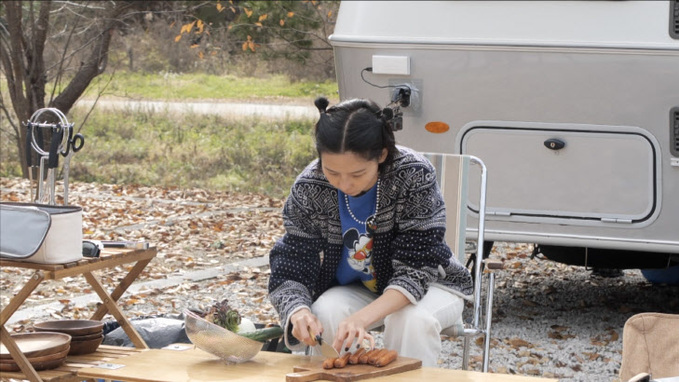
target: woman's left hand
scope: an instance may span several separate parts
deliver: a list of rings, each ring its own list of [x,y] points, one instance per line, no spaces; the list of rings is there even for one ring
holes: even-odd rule
[[[374,337],[365,329],[384,319],[388,315],[402,308],[410,303],[408,299],[400,291],[393,289],[387,289],[381,296],[369,304],[340,322],[336,336],[333,343],[334,349],[345,349],[347,352],[355,341],[357,345],[357,348],[363,345],[364,340],[370,341],[370,349],[374,348]]]
[[[365,340],[369,341],[371,350],[374,347],[375,341],[373,336],[366,330],[366,326],[357,314],[355,314],[340,322],[333,344],[333,348],[341,350],[350,351],[352,344],[356,342],[356,349],[362,346]]]

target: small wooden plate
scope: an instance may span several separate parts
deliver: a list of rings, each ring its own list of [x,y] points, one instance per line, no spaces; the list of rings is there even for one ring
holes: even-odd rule
[[[57,368],[62,365],[66,359],[66,357],[62,357],[60,358],[42,362],[31,362],[31,364],[37,372],[38,371]],[[9,372],[16,371],[20,371],[19,365],[15,363],[0,363],[0,371]]]
[[[71,340],[71,336],[67,334],[54,332],[35,332],[33,333],[28,333],[12,334],[11,337],[25,356],[29,358],[42,356],[60,352],[69,347]],[[12,359],[9,351],[4,344],[0,344],[0,359]]]
[[[34,363],[38,363],[50,361],[66,357],[71,349],[67,348],[59,352],[42,356],[34,357],[27,357],[28,361],[32,364]],[[16,360],[9,358],[11,359],[0,359],[0,364],[16,364]]]
[[[43,332],[45,331],[65,333],[74,336],[94,334],[103,331],[104,322],[92,320],[55,320],[53,321],[48,321],[34,324],[33,326],[36,331]]]

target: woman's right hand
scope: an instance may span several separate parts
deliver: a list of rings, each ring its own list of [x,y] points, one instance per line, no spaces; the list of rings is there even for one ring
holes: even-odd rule
[[[303,308],[293,314],[290,318],[290,322],[293,326],[292,335],[301,342],[307,345],[312,346],[316,345],[315,336],[323,333],[323,328],[320,322],[316,316],[312,314],[308,308]]]

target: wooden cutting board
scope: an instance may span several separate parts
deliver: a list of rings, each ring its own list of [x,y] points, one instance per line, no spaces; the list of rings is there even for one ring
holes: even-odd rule
[[[360,364],[353,365],[349,364],[343,368],[323,369],[322,365],[322,361],[294,366],[294,372],[286,375],[286,382],[304,382],[320,380],[326,380],[340,382],[348,382],[355,381],[382,376],[395,374],[420,368],[422,364],[422,360],[399,356],[396,360],[384,367],[377,367],[372,365]]]

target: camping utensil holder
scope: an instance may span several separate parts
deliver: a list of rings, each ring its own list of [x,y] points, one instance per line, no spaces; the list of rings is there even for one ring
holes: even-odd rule
[[[84,137],[78,133],[74,134],[73,123],[69,123],[65,115],[59,110],[55,108],[43,108],[36,111],[25,125],[27,129],[26,133],[25,152],[30,184],[31,202],[50,205],[56,205],[56,179],[59,166],[59,155],[64,157],[62,172],[63,178],[63,204],[68,206],[68,178],[71,156],[84,146]],[[40,168],[37,179],[33,179],[33,172],[36,167]],[[53,117],[46,120],[45,115],[50,115]],[[45,138],[49,138],[49,145],[46,144]],[[38,160],[33,161],[34,153]],[[47,122],[55,120],[59,122]]]

